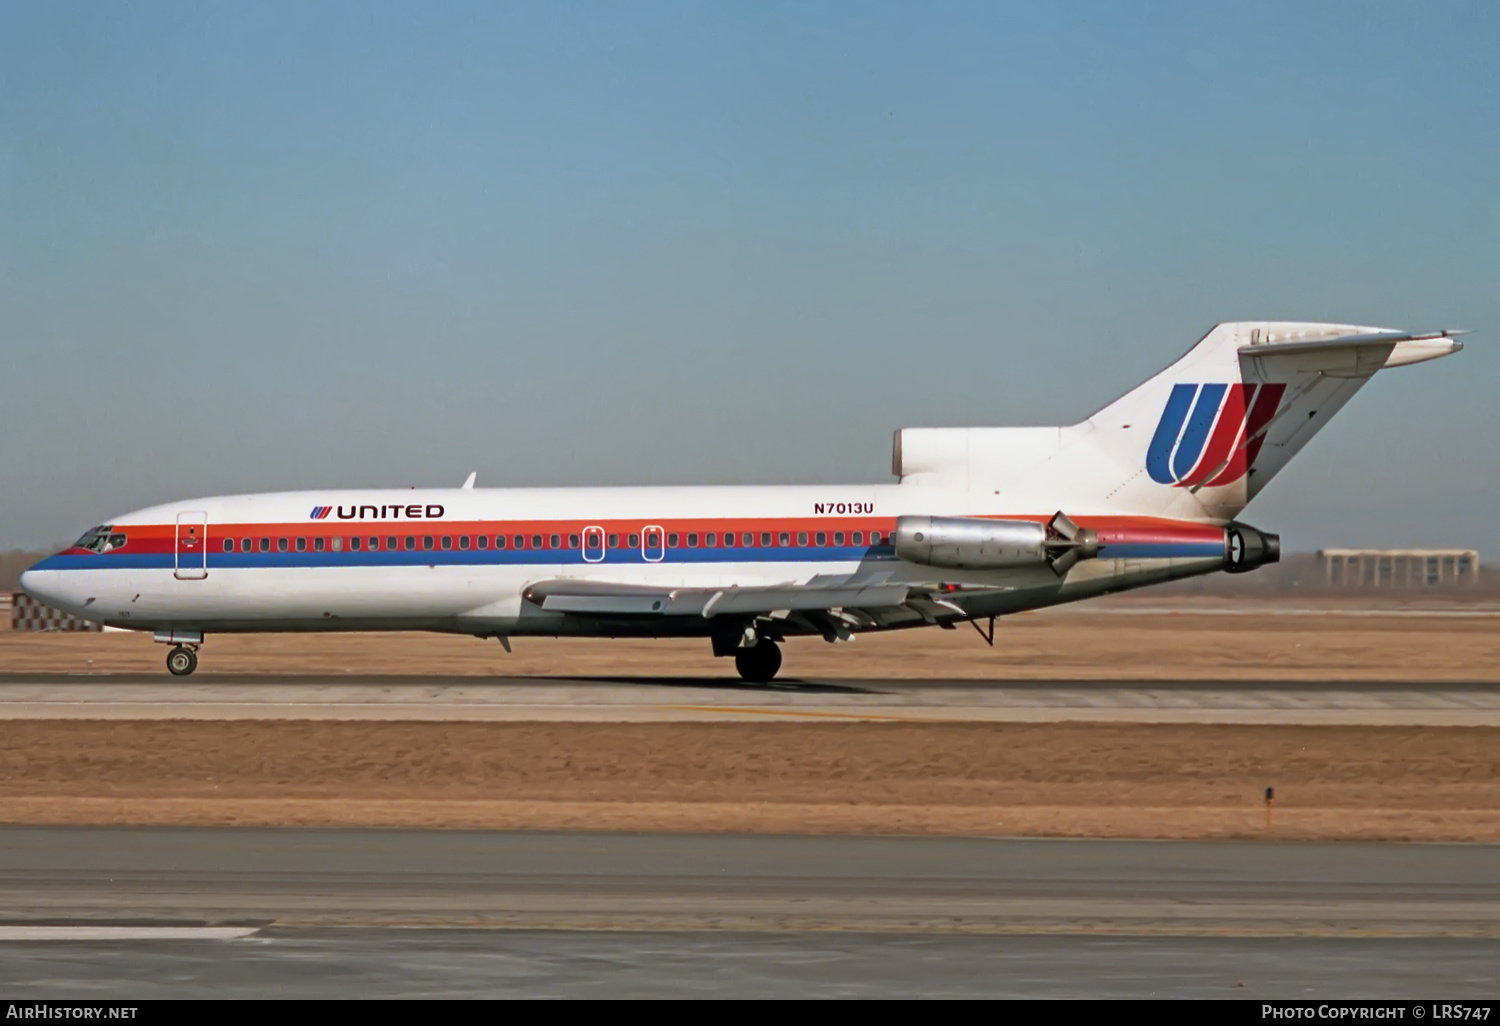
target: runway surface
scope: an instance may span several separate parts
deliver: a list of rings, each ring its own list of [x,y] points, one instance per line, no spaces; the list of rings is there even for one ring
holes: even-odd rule
[[[349,926],[787,930],[1018,932],[1500,937],[1500,848],[1480,845],[1349,845],[1095,841],[356,830],[0,828],[0,905],[8,926],[100,924],[314,927]]]
[[[328,719],[349,720],[630,722],[841,719],[867,721],[1112,722],[1446,726],[1500,726],[1500,685],[1488,683],[1413,684],[1409,682],[1204,682],[1014,681],[786,680],[758,687],[720,678],[607,677],[591,678],[519,678],[223,675],[178,681],[161,675],[65,676],[0,674],[0,719]]]
[[[1500,850],[1490,846],[1131,842],[391,831],[7,829],[0,832],[0,987],[29,997],[627,995],[1018,996],[1493,997],[1500,972]]]

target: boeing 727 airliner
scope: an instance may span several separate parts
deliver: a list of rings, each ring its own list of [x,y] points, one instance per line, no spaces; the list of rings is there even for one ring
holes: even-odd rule
[[[1219,324],[1172,366],[1080,423],[1064,427],[903,429],[894,436],[894,484],[858,486],[499,489],[460,488],[255,494],[183,500],[115,517],[23,574],[22,587],[32,597],[92,622],[154,632],[173,675],[191,674],[207,635],[230,632],[424,630],[509,639],[516,636],[703,637],[749,681],[768,682],[781,668],[780,640],[804,634],[839,642],[865,632],[988,621],[991,642],[996,616],[1213,572],[1244,572],[1279,559],[1279,538],[1237,520],[1248,503],[1374,373],[1459,351],[1456,331],[1417,333],[1321,322],[1246,322]]]

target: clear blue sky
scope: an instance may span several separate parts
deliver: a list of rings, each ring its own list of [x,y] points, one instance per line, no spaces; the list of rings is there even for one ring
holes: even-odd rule
[[[1300,550],[1336,543],[1474,545],[1500,559],[1494,485],[1500,334],[1500,4],[757,3],[4,3],[0,17],[0,546],[64,542],[104,516],[175,497],[261,489],[458,483],[473,469],[483,484],[888,481],[890,431],[902,425],[1072,423],[1148,376],[1219,320],[1268,317],[1478,330],[1461,356],[1377,377],[1246,514]]]

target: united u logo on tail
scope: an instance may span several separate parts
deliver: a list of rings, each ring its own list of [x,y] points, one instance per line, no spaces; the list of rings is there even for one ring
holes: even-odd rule
[[[1174,385],[1147,452],[1146,467],[1154,482],[1182,487],[1215,487],[1233,483],[1246,475],[1256,459],[1264,439],[1265,431],[1278,408],[1286,388],[1286,384],[1203,384],[1181,383]]]

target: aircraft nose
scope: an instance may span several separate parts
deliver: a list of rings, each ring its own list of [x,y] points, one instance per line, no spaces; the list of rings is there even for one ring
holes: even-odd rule
[[[19,582],[21,589],[30,597],[45,601],[40,591],[43,581],[43,572],[31,568],[20,575]]]
[[[25,593],[38,601],[55,606],[59,600],[57,572],[32,568],[22,573],[19,580],[20,586]]]

